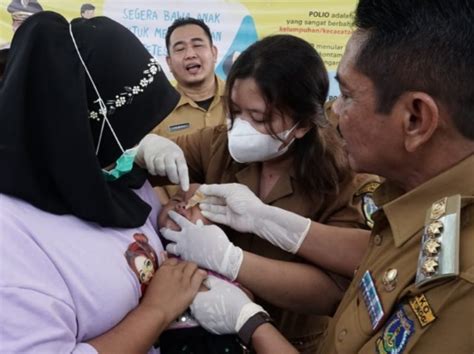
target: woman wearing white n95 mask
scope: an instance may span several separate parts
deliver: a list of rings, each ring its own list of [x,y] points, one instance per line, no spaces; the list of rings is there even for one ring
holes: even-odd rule
[[[337,132],[328,122],[323,108],[328,92],[328,77],[321,58],[310,44],[294,36],[278,35],[260,40],[244,51],[233,65],[226,82],[226,90],[229,125],[204,129],[194,134],[177,138],[176,143],[183,149],[191,181],[201,183],[240,183],[245,185],[266,205],[289,211],[304,221],[302,230],[299,222],[293,232],[290,221],[285,227],[286,216],[280,229],[301,234],[308,228],[311,220],[323,224],[335,235],[341,230],[348,230],[350,240],[356,245],[354,258],[358,258],[365,246],[367,222],[362,211],[363,186],[375,179],[370,176],[357,176],[350,170]],[[326,326],[327,318],[308,314],[331,315],[342,295],[351,272],[341,271],[345,277],[318,268],[295,255],[295,250],[273,245],[263,238],[243,233],[257,231],[251,228],[240,228],[240,232],[225,229],[227,235],[212,237],[216,226],[208,233],[186,224],[180,233],[163,230],[163,235],[175,242],[168,249],[184,258],[189,259],[238,281],[256,295],[256,301],[269,311],[277,328],[302,352],[313,352],[317,348],[319,336]]]

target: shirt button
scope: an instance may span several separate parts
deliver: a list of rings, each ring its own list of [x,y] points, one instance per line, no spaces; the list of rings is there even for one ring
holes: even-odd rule
[[[381,236],[378,234],[374,236],[374,244],[378,246],[381,245],[382,241],[382,236]]]
[[[348,330],[344,329],[340,331],[337,338],[339,342],[341,342],[345,339],[343,338],[347,335],[347,331]]]

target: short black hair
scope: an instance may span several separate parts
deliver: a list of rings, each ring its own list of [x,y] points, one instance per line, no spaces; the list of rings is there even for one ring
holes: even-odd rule
[[[203,20],[190,17],[186,17],[182,18],[177,19],[168,27],[167,32],[165,38],[166,43],[166,47],[169,53],[170,37],[171,35],[174,31],[176,29],[183,26],[188,25],[196,25],[202,28],[209,39],[211,45],[212,47],[213,43],[211,32],[209,28]]]
[[[95,6],[89,3],[85,3],[81,5],[80,11],[81,15],[86,11],[91,10],[95,10]]]
[[[355,17],[355,25],[360,32],[366,35],[355,64],[356,68],[373,81],[377,96],[377,111],[384,113],[390,112],[397,98],[405,91],[422,91],[432,96],[446,107],[460,133],[474,141],[474,0],[360,0],[357,6]]]

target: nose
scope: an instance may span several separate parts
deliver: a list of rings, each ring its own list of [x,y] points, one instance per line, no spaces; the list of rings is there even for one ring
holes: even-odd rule
[[[331,107],[331,109],[335,114],[339,116],[340,114],[340,107],[341,95],[339,95],[333,103]]]
[[[193,47],[191,46],[190,46],[186,48],[185,54],[185,58],[192,58],[196,57],[196,53]]]
[[[179,214],[185,216],[186,210],[186,203],[184,202],[180,202],[175,205],[175,211]]]

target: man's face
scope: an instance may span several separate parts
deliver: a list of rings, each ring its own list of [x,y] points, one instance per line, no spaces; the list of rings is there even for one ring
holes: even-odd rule
[[[399,161],[398,152],[403,143],[400,139],[400,125],[392,113],[386,114],[376,113],[376,97],[375,88],[372,81],[355,68],[355,61],[364,39],[364,35],[356,32],[347,43],[346,49],[338,68],[337,77],[341,93],[333,105],[333,110],[339,117],[339,128],[344,140],[344,146],[347,153],[351,167],[358,172],[366,172],[384,175],[388,168],[394,168]]]
[[[186,192],[180,190],[170,199],[168,203],[163,206],[158,217],[158,224],[159,228],[165,227],[179,232],[180,228],[168,215],[168,211],[172,210],[180,214],[190,221],[194,223],[198,220],[202,220],[204,224],[211,224],[211,222],[202,215],[198,204],[186,210],[185,207],[190,198],[194,195],[195,191],[199,188],[200,184],[191,184],[189,190]]]
[[[94,17],[95,15],[95,10],[86,10],[82,13],[82,17],[86,19],[89,19]]]
[[[170,69],[178,83],[183,86],[199,86],[210,80],[214,80],[214,68],[217,57],[217,51],[216,47],[212,46],[209,39],[202,28],[197,25],[190,24],[179,27],[174,30],[170,37],[169,50],[169,55],[166,60]]]

